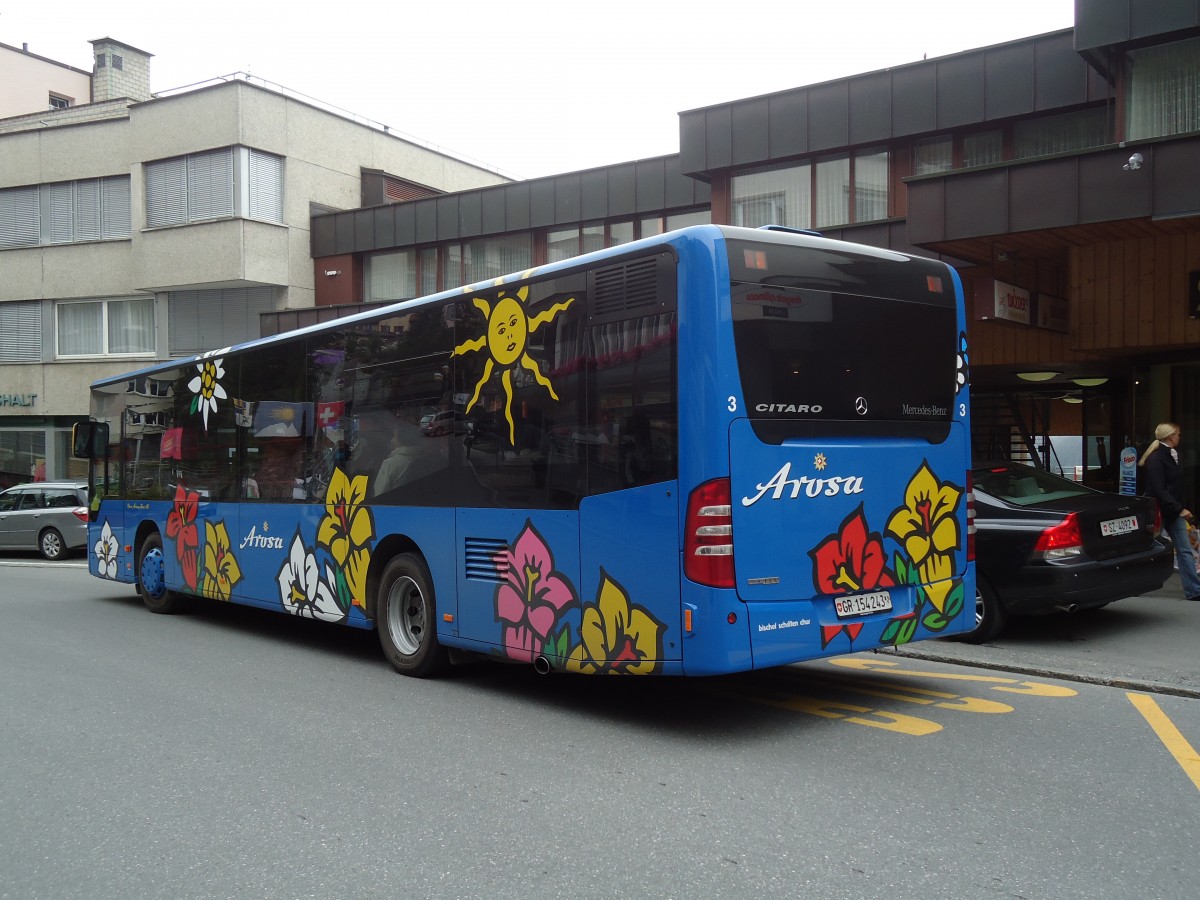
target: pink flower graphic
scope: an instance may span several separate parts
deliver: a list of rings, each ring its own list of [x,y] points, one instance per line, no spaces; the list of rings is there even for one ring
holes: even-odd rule
[[[555,570],[552,552],[529,521],[512,547],[497,554],[494,559],[498,570],[505,574],[507,583],[498,588],[495,595],[496,619],[503,623],[502,641],[509,659],[529,662],[542,653],[544,644],[564,612],[579,603],[571,584]]]

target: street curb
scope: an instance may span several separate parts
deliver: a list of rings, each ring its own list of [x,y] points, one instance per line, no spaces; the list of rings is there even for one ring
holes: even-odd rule
[[[960,657],[952,654],[911,647],[882,650],[877,652],[908,658],[1035,676],[1158,694],[1177,696],[1200,700],[1200,689],[1133,677],[1099,675],[1040,666],[1029,666],[1009,661],[994,661]]]

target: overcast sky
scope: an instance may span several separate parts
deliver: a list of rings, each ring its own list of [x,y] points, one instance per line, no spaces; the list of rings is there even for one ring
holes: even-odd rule
[[[135,0],[110,4],[79,1],[0,0],[0,42],[91,71],[91,39],[110,37],[151,53],[151,91],[163,91],[242,71],[383,124],[396,131],[519,178],[528,178],[678,152],[678,112],[1072,27],[1074,0],[923,0],[914,4],[890,0],[748,0],[744,2],[605,0],[591,3],[470,0],[302,3],[271,0],[209,0],[196,6]]]

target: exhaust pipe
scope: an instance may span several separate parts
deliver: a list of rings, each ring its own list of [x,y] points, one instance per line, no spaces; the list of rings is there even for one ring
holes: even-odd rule
[[[1054,606],[1057,611],[1069,613],[1075,613],[1078,609],[1078,605],[1074,603],[1070,603],[1068,604],[1058,605]]]
[[[533,663],[535,671],[539,674],[544,675],[549,673],[552,668],[549,660],[544,655],[540,655],[535,658]]]

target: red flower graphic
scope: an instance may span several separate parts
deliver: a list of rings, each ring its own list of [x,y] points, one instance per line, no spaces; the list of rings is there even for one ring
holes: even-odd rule
[[[198,532],[196,521],[198,511],[199,493],[189,492],[180,483],[177,487],[172,509],[167,519],[167,537],[176,542],[175,546],[176,554],[181,566],[185,583],[194,590],[197,584],[198,556]]]
[[[842,594],[895,586],[895,578],[885,565],[885,553],[879,533],[869,533],[861,505],[842,521],[837,534],[831,535],[809,553],[814,562],[813,576],[816,589],[824,594]]]

